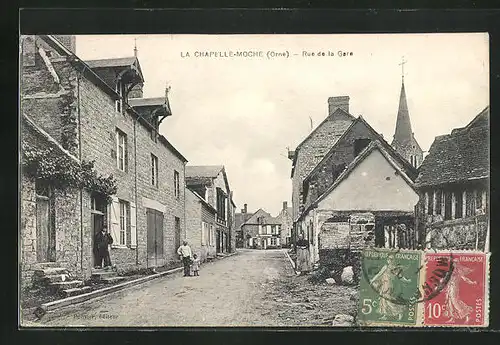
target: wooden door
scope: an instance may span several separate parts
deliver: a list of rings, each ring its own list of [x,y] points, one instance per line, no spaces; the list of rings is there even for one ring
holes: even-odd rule
[[[147,219],[147,253],[148,265],[149,267],[154,266],[163,265],[163,213],[159,211],[152,209],[146,209]]]
[[[49,253],[49,244],[50,224],[50,218],[49,216],[50,212],[49,197],[37,196],[36,203],[36,228],[37,250],[37,262],[44,262],[48,261]]]
[[[221,244],[220,246],[221,239],[220,230],[217,230],[216,235],[216,253],[220,253],[221,249]]]
[[[155,222],[156,244],[156,252],[157,264],[159,264],[163,259],[163,252],[164,254],[163,247],[164,242],[163,239],[163,217],[164,217],[162,212],[156,211]]]
[[[95,238],[96,234],[100,232],[102,230],[104,223],[104,214],[96,212],[97,211],[92,210],[91,216],[92,232],[92,248],[94,261],[94,265],[95,267],[98,263],[98,258],[96,249]]]

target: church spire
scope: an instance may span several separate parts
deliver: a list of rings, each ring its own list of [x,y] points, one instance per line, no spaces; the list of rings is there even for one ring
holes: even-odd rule
[[[137,57],[137,40],[138,39],[134,38],[134,56]]]
[[[398,111],[395,131],[393,144],[397,142],[401,144],[408,141],[412,140],[413,136],[407,103],[404,82],[404,64],[408,61],[405,61],[403,56],[402,62],[400,64],[402,67],[402,82],[400,96],[399,106]]]
[[[402,80],[399,105],[397,116],[395,132],[392,144],[395,150],[408,160],[413,167],[418,167],[421,163],[423,159],[423,152],[415,138],[412,131],[406,96],[404,81],[404,65],[406,62],[404,58],[400,64],[402,67]]]

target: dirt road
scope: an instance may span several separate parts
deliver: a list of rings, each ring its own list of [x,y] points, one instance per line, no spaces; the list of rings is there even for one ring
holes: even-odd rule
[[[67,327],[82,327],[95,326],[99,327],[142,326],[150,327],[189,326],[295,326],[320,325],[333,318],[336,309],[348,309],[352,307],[346,287],[315,287],[310,285],[304,277],[296,277],[283,250],[239,250],[237,255],[202,265],[199,277],[183,277],[181,273],[161,278],[48,314],[32,326]]]

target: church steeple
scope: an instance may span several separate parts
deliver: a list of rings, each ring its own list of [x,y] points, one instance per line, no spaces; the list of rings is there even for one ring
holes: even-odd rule
[[[395,132],[391,146],[393,146],[395,150],[408,160],[413,166],[418,167],[421,163],[423,159],[423,152],[415,138],[412,131],[404,82],[404,64],[407,62],[403,59],[400,64],[402,67],[402,82],[400,94],[399,106],[397,116]]]
[[[403,143],[410,140],[413,136],[407,102],[404,83],[404,79],[402,82],[400,96],[396,125],[393,144],[394,146],[394,142]]]

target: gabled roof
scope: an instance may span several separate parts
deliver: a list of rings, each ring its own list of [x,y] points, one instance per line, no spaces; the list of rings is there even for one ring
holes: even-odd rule
[[[265,212],[262,208],[260,208],[244,223],[241,225],[256,225],[261,224],[265,225],[274,224],[281,224],[281,222],[274,217],[272,217],[269,213]],[[259,223],[258,219],[259,217],[263,217],[264,219],[263,223]]]
[[[479,114],[465,127],[454,129],[451,134],[436,137],[429,151],[420,168],[420,173],[416,181],[418,187],[431,186],[452,183],[459,183],[467,181],[483,179],[489,178],[490,165],[489,152],[490,145],[489,120],[489,107],[487,107]]]
[[[304,178],[304,182],[309,180],[315,172],[317,172],[321,165],[334,154],[336,148],[338,144],[342,142],[342,140],[352,129],[358,123],[363,123],[372,133],[377,139],[376,140],[385,147],[385,149],[391,153],[395,158],[401,164],[408,170],[412,172],[415,178],[417,175],[417,169],[414,167],[400,154],[377,132],[366,122],[362,116],[358,116],[344,132],[341,137],[338,138],[336,142],[324,156],[321,161],[317,163],[314,169]]]
[[[85,61],[92,69],[115,68],[124,68],[131,67],[136,69],[142,82],[144,82],[144,78],[143,75],[138,58],[134,56],[133,57],[113,58],[105,59],[91,60]]]
[[[154,98],[129,98],[128,101],[129,105],[133,107],[134,108],[144,108],[148,107],[150,108],[163,107],[167,116],[172,114],[172,113],[168,99],[168,97],[156,97]]]
[[[207,207],[212,211],[215,213],[218,211],[211,205],[202,198],[199,194],[192,190],[186,187],[185,189],[187,190],[197,197],[201,203]]]
[[[338,107],[333,113],[328,115],[302,142],[298,145],[294,151],[293,161],[292,166],[291,177],[293,177],[297,158],[301,147],[303,145],[327,122],[333,122],[335,125],[335,132],[330,136],[331,140],[330,145],[334,145],[346,130],[350,127],[351,123],[355,120],[355,117],[342,109]],[[318,157],[317,160],[321,160],[321,157]],[[343,115],[345,117],[336,118]],[[347,116],[347,119],[344,118]]]
[[[186,171],[185,173],[186,177],[199,177],[212,178],[216,178],[224,167],[223,165],[206,165],[202,166],[186,166]]]
[[[54,147],[61,153],[65,155],[80,165],[80,160],[72,154],[67,150],[63,148],[61,144],[49,134],[41,128],[35,124],[35,123],[30,117],[23,113],[21,118],[23,123],[32,129],[47,142]]]
[[[385,145],[384,145],[378,140],[374,140],[350,163],[347,166],[330,187],[323,192],[301,215],[299,219],[304,215],[305,215],[322,200],[344,180],[348,177],[353,170],[367,157],[375,150],[378,150],[391,165],[397,170],[399,174],[408,184],[412,189],[416,190],[415,184],[409,176],[405,172],[395,160],[392,152],[386,149]]]

